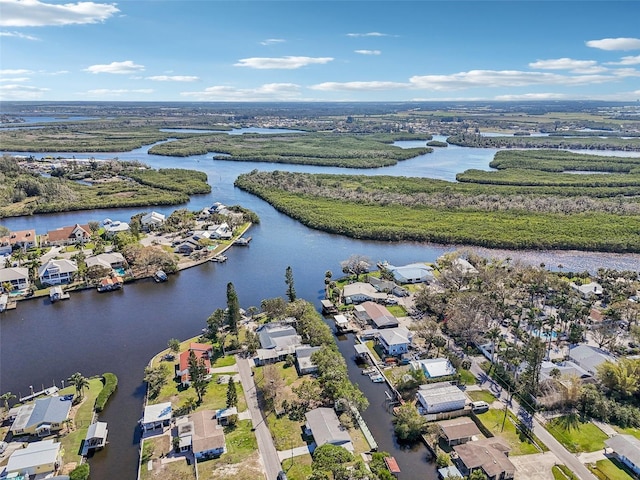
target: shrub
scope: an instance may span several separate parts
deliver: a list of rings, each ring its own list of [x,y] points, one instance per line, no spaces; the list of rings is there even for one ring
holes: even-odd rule
[[[89,464],[85,463],[78,466],[72,471],[70,472],[69,476],[70,480],[88,480],[90,473],[90,469]]]
[[[103,376],[104,385],[102,389],[96,398],[95,407],[95,412],[101,412],[104,408],[108,400],[115,390],[116,390],[118,381],[116,375],[112,373],[104,373]]]

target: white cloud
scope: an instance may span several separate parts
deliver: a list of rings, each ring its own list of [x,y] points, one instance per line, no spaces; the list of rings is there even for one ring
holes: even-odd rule
[[[101,23],[120,11],[114,4],[105,4],[90,2],[83,2],[60,4],[45,3],[38,0],[0,0],[0,6],[2,10],[2,16],[0,20],[0,26],[19,27],[25,27],[79,24]]]
[[[389,34],[382,33],[378,32],[369,32],[367,33],[347,33],[347,36],[352,37],[382,37],[389,36]]]
[[[355,50],[354,52],[359,54],[366,55],[380,55],[382,51],[378,50]]]
[[[142,65],[135,64],[133,61],[128,60],[123,62],[113,62],[110,64],[101,64],[93,65],[83,70],[95,74],[100,73],[123,74],[131,74],[137,72],[144,71],[145,67]]]
[[[529,63],[529,67],[536,69],[563,70],[569,70],[573,71],[592,68],[597,66],[597,62],[590,60],[576,60],[564,57],[566,58],[543,60],[539,60],[535,62]]]
[[[19,83],[31,81],[29,77],[13,77],[11,78],[0,78],[0,82],[14,82]]]
[[[18,32],[0,31],[0,37],[12,37],[35,41],[40,39],[36,37]]]
[[[161,75],[155,76],[146,77],[146,79],[154,81],[162,81],[187,82],[191,82],[198,81],[200,77],[194,76],[174,75],[170,76],[166,75]]]
[[[139,94],[150,94],[155,91],[152,89],[94,89],[86,92],[89,95],[100,95],[119,96],[132,93]]]
[[[604,39],[587,41],[586,44],[589,47],[610,51],[615,50],[633,50],[640,49],[640,39],[636,38],[606,38]]]
[[[253,101],[276,100],[290,100],[299,97],[301,89],[299,85],[291,83],[271,83],[255,88],[238,88],[230,86],[215,86],[209,87],[202,91],[185,92],[181,92],[180,96],[187,97],[199,100],[220,101]]]
[[[612,70],[612,73],[618,77],[639,77],[640,75],[640,71],[637,70],[633,68],[622,68],[618,69]]]
[[[0,75],[21,75],[30,74],[34,73],[30,70],[24,69],[1,69],[0,71]]]
[[[286,41],[284,39],[274,38],[270,38],[260,42],[261,45],[266,46],[274,44],[283,43]]]
[[[310,86],[311,90],[328,91],[375,91],[401,89],[406,89],[411,87],[411,84],[406,83],[383,81],[355,81],[351,82],[327,82]]]
[[[525,93],[527,94],[501,95],[494,97],[495,100],[502,101],[530,100],[557,100],[564,99],[568,98],[566,94],[552,93]]]
[[[0,85],[0,99],[5,100],[29,100],[41,98],[44,92],[50,90],[46,88],[41,88],[17,84],[10,84],[8,85]]]
[[[286,57],[270,58],[265,58],[257,57],[241,59],[233,66],[247,67],[257,69],[295,69],[314,64],[325,64],[334,60],[332,57],[317,57],[295,56],[284,56]]]
[[[640,64],[640,55],[636,56],[623,56],[619,62],[608,62],[607,65],[635,65]]]

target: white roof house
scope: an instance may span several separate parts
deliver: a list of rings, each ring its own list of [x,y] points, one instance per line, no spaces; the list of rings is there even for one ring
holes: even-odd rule
[[[439,382],[420,386],[416,395],[418,400],[424,409],[428,414],[444,412],[463,409],[466,403],[467,396],[457,387],[448,382]]]
[[[602,295],[603,291],[602,287],[599,283],[595,282],[591,282],[584,284],[578,285],[574,283],[569,284],[584,298],[588,298],[592,296],[596,296],[597,297]]]
[[[38,275],[42,284],[49,285],[55,285],[70,282],[74,273],[77,272],[78,268],[76,262],[66,259],[51,259],[46,263],[38,268]]]
[[[153,228],[164,224],[166,217],[165,215],[154,211],[146,214],[141,217],[140,221],[143,227],[149,228]]]
[[[371,284],[362,282],[356,282],[354,283],[345,285],[343,289],[343,298],[345,299],[345,303],[359,303],[370,300],[383,300],[387,298],[387,294],[380,292],[374,287]]]
[[[318,447],[328,443],[345,448],[352,453],[354,449],[349,433],[341,424],[334,410],[330,408],[317,408],[306,413],[305,416],[307,421],[306,426],[313,436],[315,442]]]
[[[172,408],[171,401],[157,404],[145,406],[144,415],[141,422],[143,430],[150,430],[168,425],[171,419],[172,413]]]
[[[615,363],[617,359],[608,353],[598,348],[587,345],[579,345],[569,350],[569,359],[592,375],[596,375],[598,366],[607,361]]]
[[[25,476],[38,475],[44,475],[56,471],[60,464],[60,453],[61,443],[54,443],[52,439],[29,443],[26,448],[15,450],[9,458],[7,466],[7,473],[17,473]]]
[[[116,234],[121,232],[125,232],[129,231],[130,227],[127,222],[113,221],[104,225],[106,235],[112,236]]]
[[[107,268],[111,268],[118,267],[124,265],[125,261],[124,257],[121,253],[117,252],[112,252],[108,253],[104,253],[86,258],[86,264],[88,268],[97,265]]]
[[[412,361],[410,363],[410,368],[413,370],[422,370],[426,378],[437,378],[456,374],[456,369],[447,358],[437,358],[435,359],[424,359]]]
[[[0,291],[2,288],[2,284],[7,283],[11,283],[12,287],[16,290],[20,290],[25,289],[29,287],[29,273],[28,268],[24,267],[10,267],[8,268],[0,268]]]
[[[619,459],[623,463],[639,476],[640,474],[640,440],[631,435],[623,434],[616,435],[609,439],[605,440],[607,447],[612,448]]]
[[[301,338],[293,327],[289,325],[284,325],[276,323],[270,323],[262,326],[257,330],[259,337],[260,344],[263,349],[274,349],[287,347],[301,345]]]
[[[398,327],[379,330],[378,335],[378,340],[388,355],[399,355],[403,353],[407,353],[410,344],[412,343],[413,333],[405,327],[402,326]]]
[[[433,268],[423,263],[414,263],[403,266],[398,266],[388,265],[386,268],[393,274],[395,281],[401,284],[409,284],[431,282],[435,280],[433,273]]]

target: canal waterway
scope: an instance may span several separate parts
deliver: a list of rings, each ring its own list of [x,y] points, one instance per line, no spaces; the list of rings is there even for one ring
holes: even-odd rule
[[[92,479],[132,479],[136,477],[139,433],[136,424],[141,415],[144,393],[143,372],[149,358],[166,347],[169,338],[187,338],[198,334],[213,311],[226,305],[226,283],[233,282],[243,307],[259,306],[262,299],[286,295],[285,268],[292,266],[297,295],[317,304],[323,298],[324,272],[329,269],[339,276],[341,262],[353,254],[366,255],[374,262],[385,260],[398,265],[419,261],[432,261],[457,247],[408,242],[396,243],[356,240],[312,230],[278,212],[265,202],[234,187],[233,182],[238,175],[255,169],[291,171],[425,176],[454,180],[455,174],[468,168],[486,168],[496,150],[472,149],[451,146],[389,167],[372,170],[360,170],[212,160],[212,154],[181,158],[147,155],[148,146],[131,152],[75,155],[85,157],[139,160],[156,168],[176,167],[197,169],[208,173],[212,194],[195,196],[185,205],[155,209],[167,214],[179,207],[198,210],[219,201],[228,205],[239,204],[256,212],[262,221],[249,232],[253,239],[249,247],[234,247],[227,252],[228,262],[221,264],[209,263],[181,272],[160,285],[148,280],[128,284],[122,291],[100,294],[92,290],[73,293],[70,300],[53,304],[41,299],[18,303],[18,309],[0,314],[0,393],[28,394],[30,384],[37,390],[42,386],[58,385],[76,371],[88,376],[113,371],[119,378],[119,388],[100,418],[109,423],[109,446],[91,459]],[[393,439],[391,417],[384,409],[384,386],[370,382],[352,362],[353,338],[347,337],[337,343],[346,359],[352,380],[360,384],[372,404],[363,415],[382,450],[388,451],[398,459],[402,480],[436,478],[432,465],[426,463],[426,449],[404,450]],[[474,249],[485,256],[518,258],[534,264],[559,265],[566,269],[595,271],[599,267],[638,269],[640,256],[571,252],[518,252],[483,249]],[[134,214],[144,210],[137,208],[86,211],[3,219],[0,223],[13,230],[33,228],[39,233],[62,226],[107,218],[126,221]],[[48,155],[74,156],[55,152]],[[38,158],[48,154],[33,153]]]

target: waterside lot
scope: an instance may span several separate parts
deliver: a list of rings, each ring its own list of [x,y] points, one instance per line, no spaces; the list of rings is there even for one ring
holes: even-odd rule
[[[548,450],[546,446],[538,439],[534,437],[535,444],[523,433],[516,428],[517,418],[508,410],[506,421],[504,419],[504,410],[490,409],[486,412],[481,414],[477,414],[477,418],[481,421],[482,425],[494,435],[506,441],[511,448],[509,455],[514,456],[521,455],[536,454],[542,452],[536,445],[539,445],[543,452]]]
[[[569,451],[573,453],[590,452],[604,449],[605,446],[604,441],[609,437],[594,424],[588,421],[583,421],[576,415],[568,415],[555,418],[546,424],[546,429]]]

